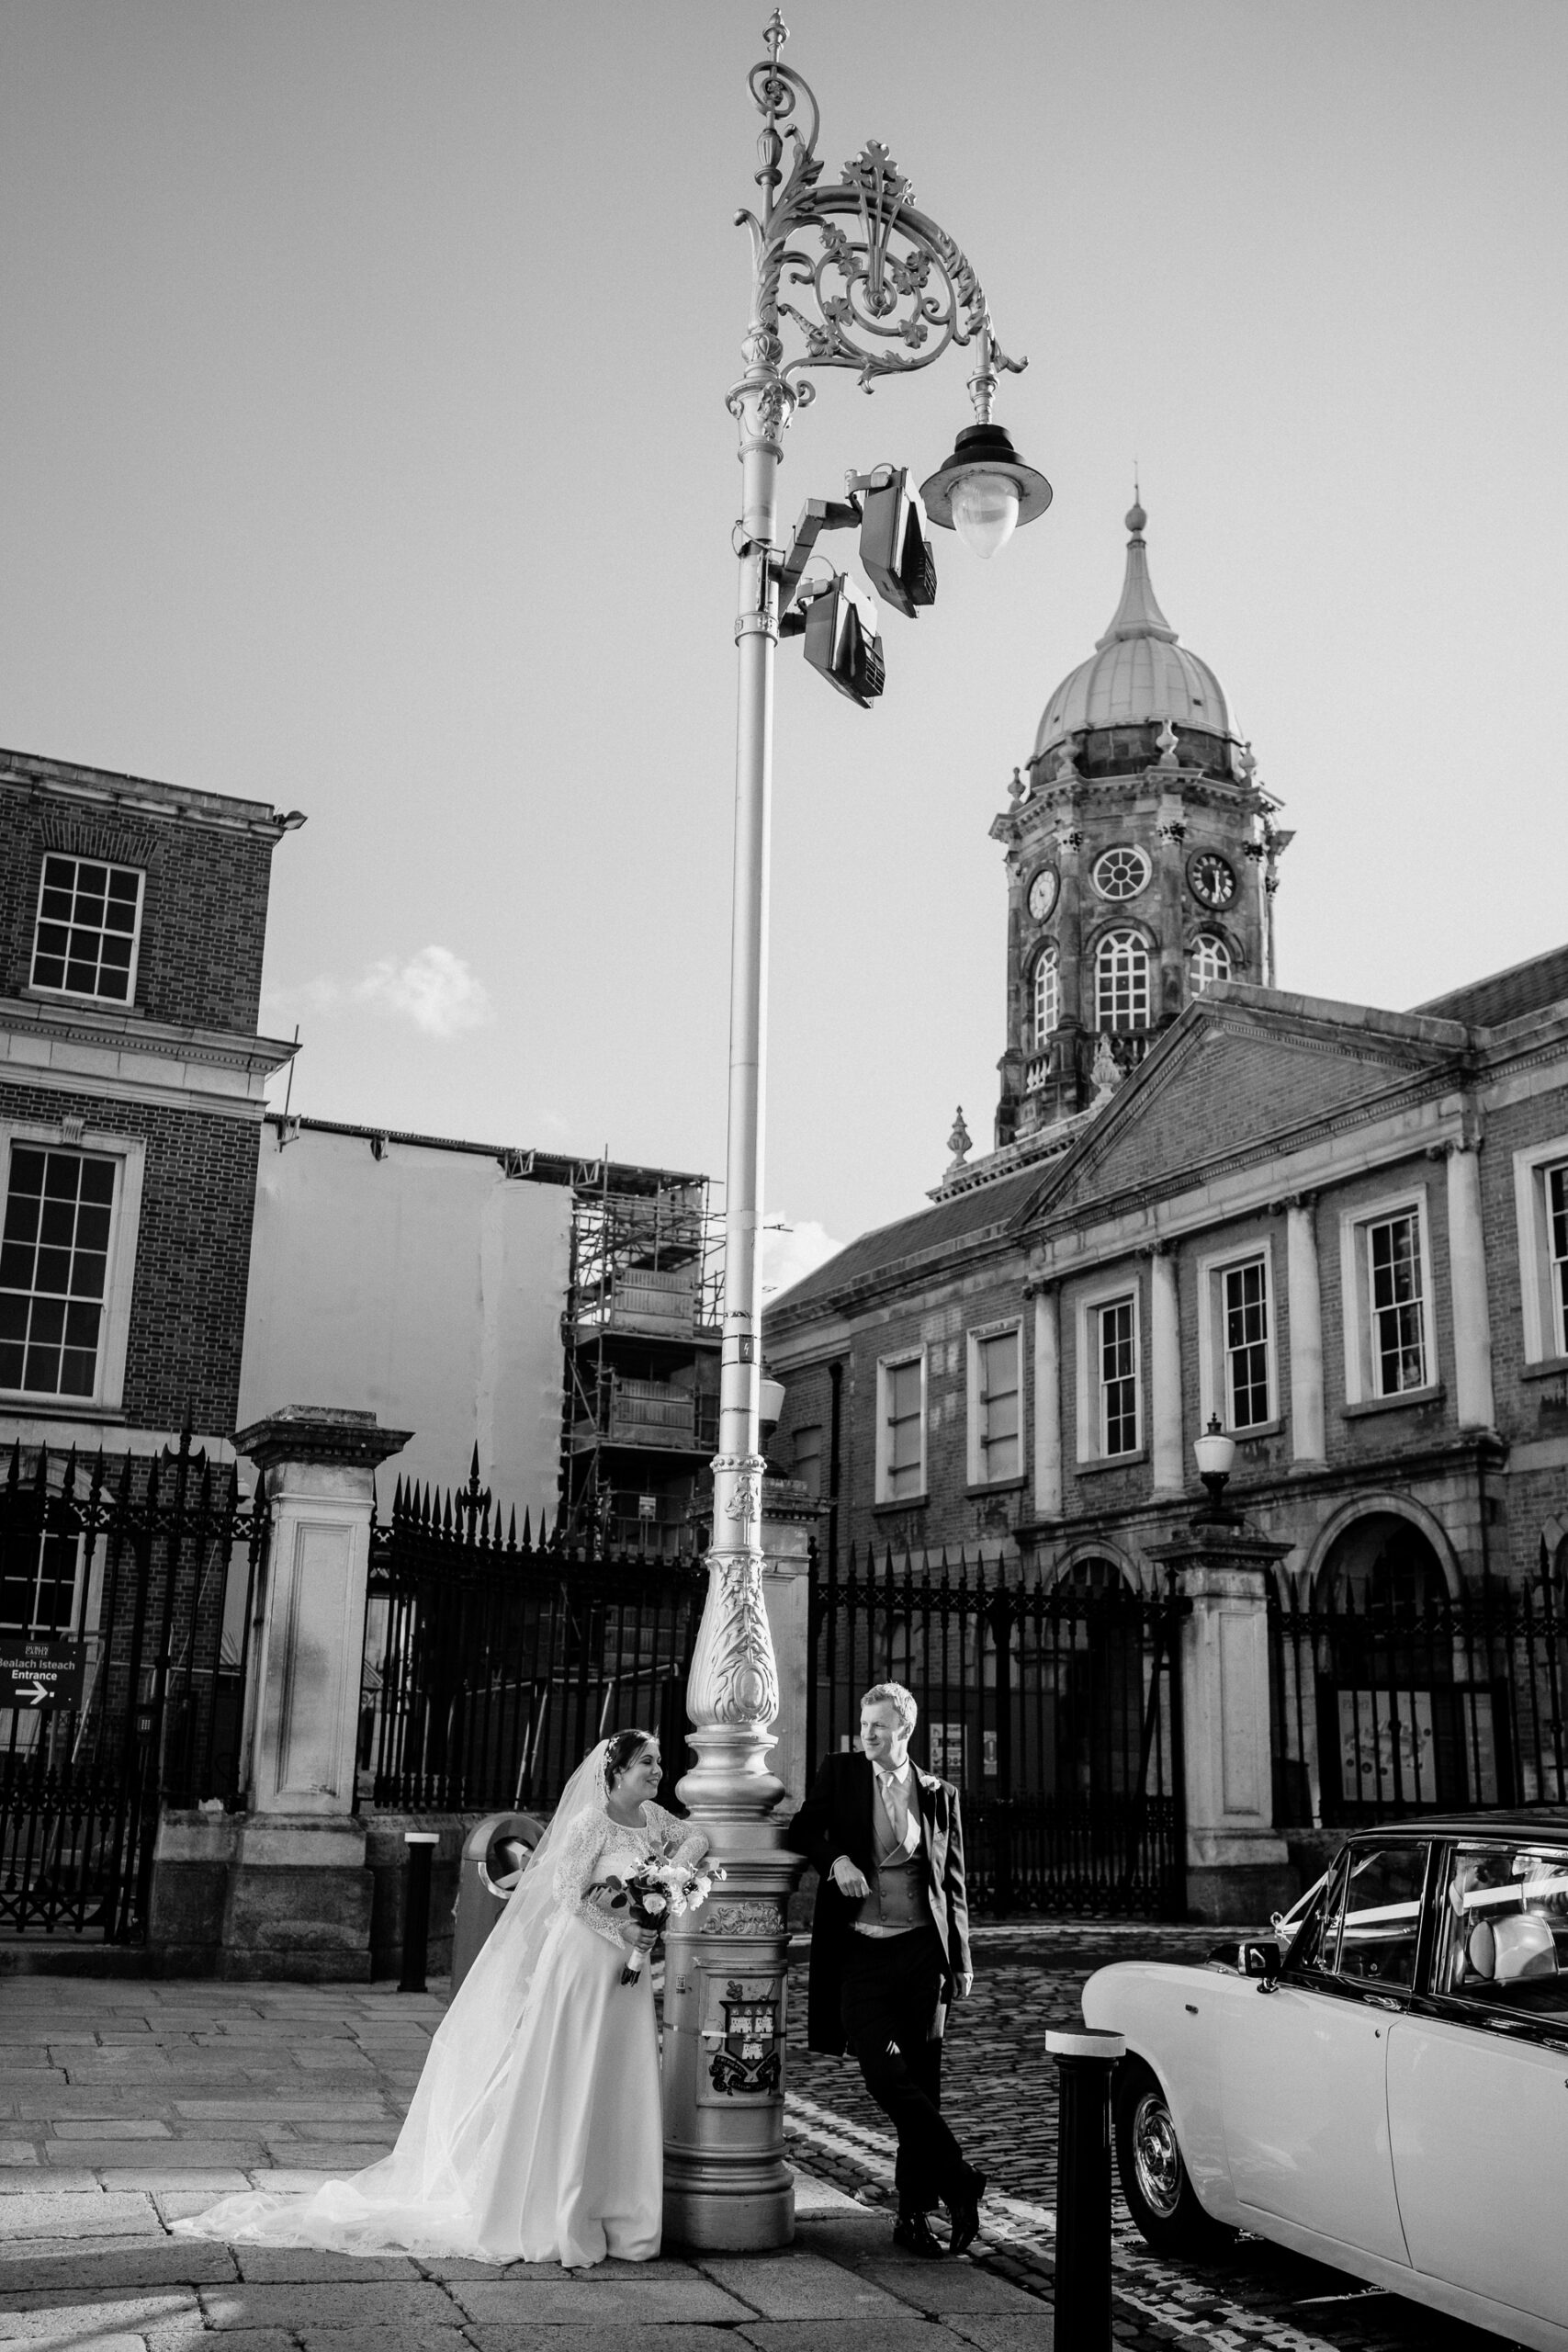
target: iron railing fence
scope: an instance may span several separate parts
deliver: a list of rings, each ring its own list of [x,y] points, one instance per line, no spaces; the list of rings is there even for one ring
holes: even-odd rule
[[[399,1484],[389,1520],[372,1528],[359,1759],[375,1806],[411,1812],[553,1806],[567,1778],[596,1738],[634,1723],[659,1734],[670,1782],[686,1769],[684,1693],[706,1579],[700,1563],[592,1548],[553,1533],[535,1538],[525,1517],[522,1537],[479,1487],[476,1471],[466,1492],[446,1497]]]
[[[1568,1625],[1549,1578],[1530,1588],[1488,1579],[1454,1595],[1388,1600],[1348,1582],[1310,1600],[1271,1592],[1269,1604],[1275,1820],[1283,1828],[1348,1825],[1431,1809],[1568,1802],[1568,1732],[1563,1722],[1568,1686]]]
[[[187,1430],[175,1451],[88,1460],[14,1447],[0,1492],[0,1931],[79,1934],[121,1943],[143,1934],[159,1804],[231,1803],[240,1785],[246,1643],[265,1544],[267,1512],[241,1492],[236,1469],[193,1452]]]
[[[997,1563],[943,1555],[937,1560],[859,1557],[852,1551],[842,1570],[818,1563],[813,1573],[807,1745],[813,1758],[853,1744],[861,1694],[877,1680],[896,1679],[912,1690],[921,1710],[912,1751],[922,1765],[956,1783],[963,1792],[970,1894],[977,1909],[1181,1917],[1185,1902],[1179,1626],[1188,1604],[1176,1593],[1144,1594],[1128,1587],[1009,1581]]]

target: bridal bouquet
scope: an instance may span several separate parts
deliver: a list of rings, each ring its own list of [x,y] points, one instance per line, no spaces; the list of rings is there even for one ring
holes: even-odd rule
[[[666,1850],[656,1853],[632,1874],[624,1877],[611,1876],[591,1887],[590,1893],[605,1894],[610,1910],[628,1909],[635,1925],[659,1932],[670,1917],[682,1915],[705,1902],[714,1883],[727,1876],[721,1865],[705,1869],[678,1860]],[[645,1955],[641,1949],[632,1949],[619,1978],[623,1984],[633,1984],[640,1974]]]

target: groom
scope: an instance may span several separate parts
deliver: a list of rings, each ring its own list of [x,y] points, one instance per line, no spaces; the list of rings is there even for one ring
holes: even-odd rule
[[[787,1835],[789,1848],[807,1856],[820,1873],[810,1953],[808,2041],[812,2049],[857,2058],[868,2092],[889,2117],[897,2132],[896,2243],[916,2255],[939,2258],[944,2251],[927,2217],[940,2198],[950,2213],[952,2252],[963,2252],[976,2236],[986,2177],[969,2165],[940,2111],[942,2038],[947,2005],[972,1988],[959,1799],[955,1787],[912,1766],[908,1752],[919,1705],[904,1685],[885,1681],[867,1690],[861,1706],[860,1754],[829,1754]]]

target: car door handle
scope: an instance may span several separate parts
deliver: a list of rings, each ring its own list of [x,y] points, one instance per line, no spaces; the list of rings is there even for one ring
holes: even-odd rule
[[[1362,1996],[1367,2005],[1399,2013],[1402,2005],[1395,1999],[1385,1996],[1366,1995]]]

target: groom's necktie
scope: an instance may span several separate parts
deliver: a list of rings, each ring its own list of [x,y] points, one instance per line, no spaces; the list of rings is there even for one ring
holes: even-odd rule
[[[888,1841],[893,1850],[911,1853],[913,1849],[910,1835],[910,1809],[907,1784],[891,1772],[875,1767],[877,1799],[889,1833]]]

